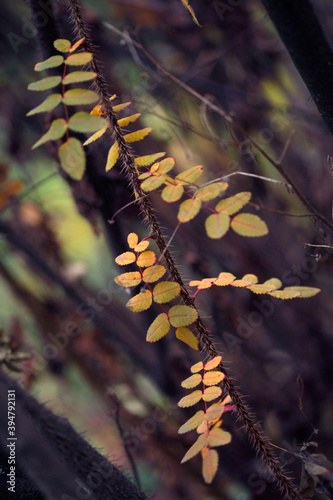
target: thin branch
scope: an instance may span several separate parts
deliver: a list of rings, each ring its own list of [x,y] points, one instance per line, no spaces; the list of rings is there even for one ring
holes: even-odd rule
[[[113,417],[119,432],[120,437],[124,447],[126,455],[131,466],[136,484],[139,490],[142,489],[137,468],[135,461],[131,452],[128,445],[128,440],[127,442],[125,434],[120,418],[120,403],[118,398],[112,389],[107,391],[107,394],[114,404],[115,408]]]

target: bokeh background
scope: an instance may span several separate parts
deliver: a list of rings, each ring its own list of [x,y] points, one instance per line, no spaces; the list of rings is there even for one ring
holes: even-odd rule
[[[113,282],[119,270],[113,259],[127,249],[126,236],[134,230],[142,237],[149,235],[135,203],[120,211],[109,225],[107,221],[132,198],[119,164],[107,175],[104,170],[110,137],[92,144],[86,153],[95,177],[87,176],[78,184],[61,173],[53,144],[30,150],[48,125],[52,116],[25,114],[43,100],[41,94],[27,91],[27,85],[39,77],[32,68],[43,59],[28,5],[20,0],[3,3],[0,21],[1,47],[0,116],[0,222],[20,237],[14,242],[3,229],[0,238],[0,274],[1,326],[14,347],[32,354],[17,377],[37,398],[68,419],[96,447],[129,474],[133,475],[114,417],[118,400],[120,421],[144,491],[158,500],[222,500],[279,499],[280,495],[248,442],[246,434],[233,414],[227,414],[223,424],[234,436],[231,444],[221,449],[219,473],[211,486],[203,485],[199,458],[180,466],[181,458],[194,439],[194,433],[179,437],[176,429],[193,413],[177,410],[176,402],[185,394],[179,383],[189,375],[189,367],[201,357],[170,335],[156,344],[145,343],[146,330],[158,309],[139,314],[130,313],[125,306],[129,296]],[[272,158],[279,158],[289,137],[293,137],[284,161],[285,169],[311,203],[331,221],[333,182],[329,157],[333,142],[292,62],[259,1],[192,1],[201,29],[196,25],[178,0],[84,0],[84,11],[111,94],[117,93],[120,102],[133,101],[129,111],[141,112],[141,127],[154,127],[149,137],[134,149],[138,155],[164,151],[176,159],[177,173],[200,163],[205,166],[204,182],[239,171],[282,181],[273,167],[217,115],[170,80],[114,28],[139,39],[163,66],[202,95],[233,113],[242,126]],[[330,236],[308,213],[284,182],[272,183],[254,176],[232,175],[229,193],[252,191],[251,211],[266,220],[270,234],[261,238],[243,238],[230,231],[222,240],[208,240],[204,230],[205,212],[179,228],[170,248],[186,282],[228,271],[240,277],[249,272],[258,275],[260,283],[275,276],[288,285],[317,286],[322,293],[310,299],[275,302],[244,290],[218,289],[201,293],[196,301],[230,372],[272,442],[296,454],[308,439],[319,442],[318,450],[332,460],[333,414],[332,249],[304,245],[331,245]],[[150,196],[168,238],[177,226],[177,204],[167,206],[157,194]],[[73,40],[69,18],[64,2],[53,2],[59,36]],[[328,0],[317,1],[315,5],[329,41],[333,43],[333,9]],[[277,454],[298,483],[302,464],[295,456],[278,449]],[[40,23],[49,22],[48,2],[41,2]],[[90,309],[80,304],[80,298],[90,302]],[[70,340],[64,331],[78,332]],[[54,272],[41,271],[43,263]],[[33,248],[33,258],[26,251]]]

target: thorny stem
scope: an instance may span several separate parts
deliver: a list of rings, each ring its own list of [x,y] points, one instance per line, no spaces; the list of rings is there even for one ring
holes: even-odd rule
[[[186,288],[175,263],[168,249],[157,218],[149,200],[143,193],[135,166],[134,158],[130,146],[126,143],[109,100],[109,96],[105,82],[94,56],[90,64],[93,71],[97,73],[95,82],[96,90],[99,96],[114,137],[118,144],[120,156],[123,163],[123,168],[133,190],[138,197],[138,202],[157,244],[160,251],[163,255],[166,266],[173,280],[179,284],[181,289],[181,297],[186,305],[196,309],[194,302]],[[283,471],[272,449],[268,440],[264,435],[259,423],[252,418],[249,410],[227,372],[221,361],[218,369],[225,374],[224,383],[227,391],[231,398],[239,416],[243,423],[256,450],[275,478],[282,492],[291,500],[300,500],[297,492],[290,479]],[[93,53],[94,48],[87,29],[82,17],[81,10],[77,0],[67,0],[77,36],[85,39],[85,47],[87,51]],[[219,355],[218,351],[210,337],[209,333],[200,316],[198,316],[195,325],[200,340],[211,359]],[[225,120],[232,124],[234,118],[224,113]],[[207,103],[221,112],[220,108],[212,104],[207,98]]]

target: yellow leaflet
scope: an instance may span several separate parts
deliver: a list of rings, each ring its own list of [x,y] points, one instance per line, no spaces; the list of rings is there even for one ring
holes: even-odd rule
[[[197,199],[193,198],[183,201],[179,207],[178,218],[179,222],[183,223],[187,222],[191,220],[197,215],[200,210],[201,206],[201,201]]]
[[[140,293],[130,299],[126,305],[132,312],[140,312],[146,310],[151,306],[152,302],[152,296],[151,291],[147,290],[145,291]]]
[[[147,128],[141,129],[137,131],[124,135],[124,138],[127,143],[130,143],[139,141],[145,138],[152,130],[151,126]]]
[[[190,431],[196,428],[201,424],[204,419],[204,411],[200,410],[184,424],[182,425],[178,431],[179,435]]]
[[[150,326],[147,333],[146,340],[149,342],[154,342],[160,339],[166,335],[169,331],[170,327],[170,324],[167,316],[166,313],[161,313],[161,314],[157,316],[157,317]]]
[[[213,369],[217,367],[220,363],[222,361],[222,357],[221,356],[217,356],[213,358],[213,359],[206,363],[204,367],[206,371],[208,371]]]
[[[115,277],[115,282],[119,285],[125,287],[129,287],[136,286],[141,283],[142,280],[140,272],[128,272]]]
[[[181,384],[181,386],[187,389],[190,389],[195,387],[201,383],[202,382],[202,378],[201,374],[197,373],[190,376],[190,377],[184,380]]]
[[[177,327],[175,334],[177,339],[183,342],[193,349],[195,350],[199,350],[199,342],[191,330],[186,327],[179,327],[178,329]]]
[[[209,237],[213,239],[218,239],[225,235],[229,228],[230,223],[230,219],[228,215],[224,213],[219,213],[217,214],[213,214],[208,217],[205,222],[205,226],[206,232]]]
[[[108,171],[113,168],[113,167],[116,163],[119,157],[119,147],[117,143],[118,142],[115,142],[110,149],[108,154],[106,167],[106,171]]]
[[[143,271],[142,277],[143,281],[147,283],[151,283],[157,281],[166,273],[166,269],[164,266],[160,265],[155,265],[151,267],[149,267]]]
[[[217,385],[218,384],[224,379],[225,375],[222,373],[218,371],[209,371],[204,374],[203,381],[204,385],[209,386]]]
[[[143,251],[145,252],[141,253],[137,260],[137,265],[140,267],[148,267],[154,265],[156,261],[156,256],[155,252],[151,251]]]
[[[193,406],[198,403],[201,399],[202,395],[202,391],[201,390],[198,390],[194,391],[190,394],[184,397],[178,402],[178,406],[183,407],[181,408]]]
[[[235,216],[232,221],[231,224],[232,229],[237,233],[243,236],[252,237],[256,237],[263,236],[268,234],[268,228],[265,222],[261,218],[256,215],[246,213],[242,213]]]
[[[216,182],[200,188],[196,191],[195,196],[196,199],[199,199],[204,202],[209,201],[217,197],[218,196],[228,188],[228,183],[220,182]]]
[[[209,448],[205,449],[207,450],[203,458],[202,473],[204,480],[206,484],[210,484],[213,480],[216,474],[218,467],[218,454],[216,450]]]
[[[183,305],[173,306],[169,311],[169,319],[172,326],[177,327],[186,326],[190,324],[195,322],[198,316],[197,310],[192,307]]]
[[[132,252],[126,252],[116,257],[115,261],[118,265],[122,265],[121,266],[130,264],[136,261],[136,255]]]

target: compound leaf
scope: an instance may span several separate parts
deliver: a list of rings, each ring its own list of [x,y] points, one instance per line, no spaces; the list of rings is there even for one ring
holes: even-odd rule
[[[81,143],[78,139],[74,138],[70,138],[59,147],[59,157],[61,165],[64,171],[72,178],[78,181],[81,180],[85,171],[86,161],[85,153]]]
[[[242,213],[235,216],[231,222],[231,226],[233,230],[237,233],[242,236],[251,237],[259,237],[268,234],[268,228],[265,222],[261,218],[256,215],[246,213]]]
[[[149,342],[153,342],[157,341],[163,337],[168,333],[170,328],[170,324],[167,316],[165,312],[160,314],[156,318],[150,326],[147,333],[146,340]]]

